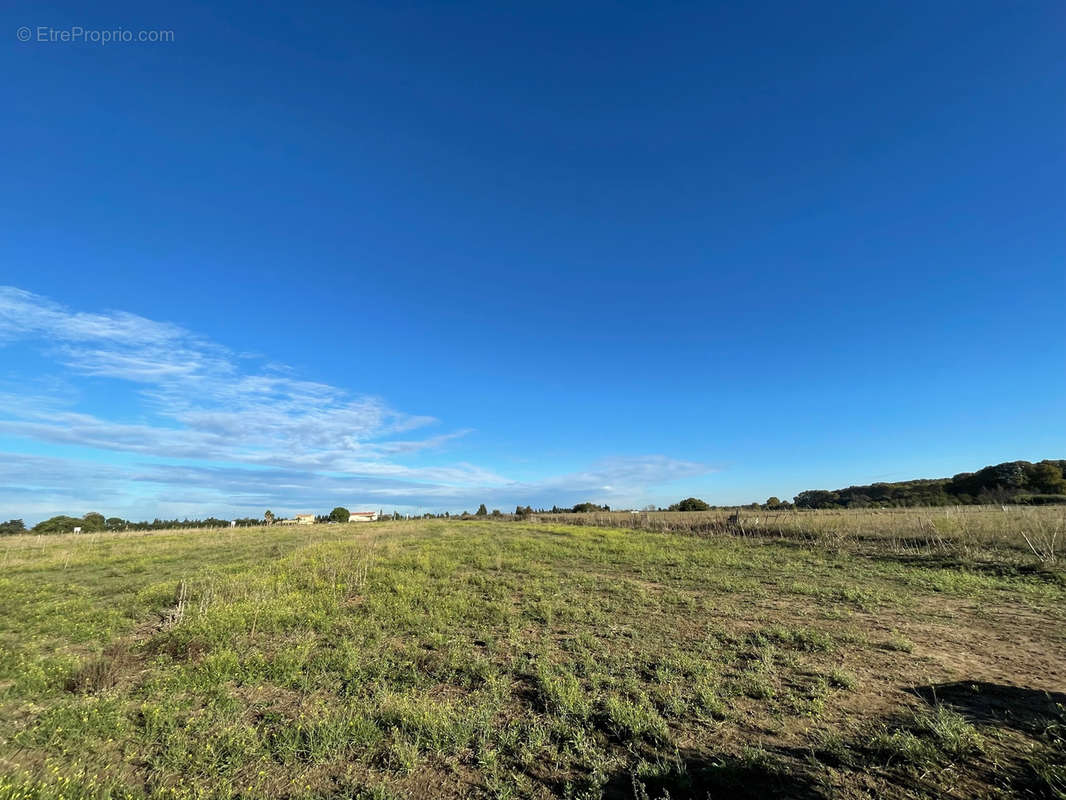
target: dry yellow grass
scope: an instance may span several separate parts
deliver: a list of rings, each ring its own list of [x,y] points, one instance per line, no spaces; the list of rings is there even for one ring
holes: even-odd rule
[[[1046,563],[1054,563],[1066,542],[1066,506],[1027,507],[1019,506],[952,506],[954,507],[770,511],[749,509],[722,509],[700,512],[596,512],[580,514],[535,514],[532,519],[539,522],[627,528],[667,532],[691,532],[704,535],[725,534],[798,539],[831,544],[862,543],[886,546],[898,551],[943,552],[972,556],[985,553],[1013,559],[1032,557]]]

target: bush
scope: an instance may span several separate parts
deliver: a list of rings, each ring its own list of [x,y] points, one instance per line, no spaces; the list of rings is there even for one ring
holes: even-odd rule
[[[106,521],[104,516],[97,512],[91,512],[84,515],[82,519],[82,527],[84,531],[98,531],[106,528]]]
[[[670,506],[668,510],[673,511],[706,511],[710,509],[710,505],[698,498],[690,497]]]
[[[600,505],[590,502],[586,502],[575,505],[571,510],[574,513],[610,512],[610,509],[609,505]]]
[[[1019,495],[1014,498],[1013,502],[1026,505],[1041,505],[1066,504],[1066,494],[1034,494],[1030,495]]]
[[[59,515],[43,521],[34,526],[33,531],[39,534],[53,534],[72,533],[75,527],[83,527],[84,523],[84,519],[63,515]]]
[[[22,519],[13,519],[6,522],[0,523],[0,535],[11,535],[25,532],[26,528]]]

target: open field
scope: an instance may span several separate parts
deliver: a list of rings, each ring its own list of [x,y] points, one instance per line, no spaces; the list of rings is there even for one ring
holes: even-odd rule
[[[1040,508],[741,514],[659,515],[528,521],[431,521],[231,530],[9,537],[0,542],[0,798],[445,798],[455,797],[756,798],[1066,797],[1066,580],[1060,563],[1037,557],[1024,538],[1062,542],[1063,510]]]
[[[535,521],[605,527],[621,527],[663,532],[684,532],[778,538],[823,545],[851,545],[887,547],[898,553],[953,555],[965,558],[1027,563],[1034,555],[1047,562],[1066,549],[1066,507],[976,506],[972,505],[935,508],[883,508],[858,510],[776,511],[744,509],[722,509],[700,512],[598,512],[575,514],[536,514]]]

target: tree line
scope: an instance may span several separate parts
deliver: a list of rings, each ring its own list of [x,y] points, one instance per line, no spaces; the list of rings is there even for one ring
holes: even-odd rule
[[[203,519],[155,519],[151,521],[131,521],[116,517],[107,517],[97,512],[91,512],[81,517],[58,515],[45,520],[32,527],[29,532],[40,534],[52,534],[69,533],[78,527],[83,532],[120,531],[133,531],[230,527],[232,522],[239,527],[246,527],[264,524],[264,520],[255,518],[240,518],[232,521],[210,517]],[[27,529],[22,519],[15,519],[0,523],[0,535],[25,533]]]
[[[747,508],[770,510],[963,505],[978,504],[1013,504],[1034,505],[1066,503],[1066,460],[1044,460],[1039,462],[1013,461],[985,467],[975,472],[960,473],[950,478],[926,479],[858,485],[834,490],[812,489],[799,493],[792,504],[772,496],[764,503],[750,503]],[[38,523],[30,532],[41,534],[68,533],[79,527],[82,532],[106,531],[214,528],[231,526],[231,521],[215,518],[132,521],[91,512],[81,517],[58,515]],[[534,508],[518,505],[511,516],[481,504],[474,514],[464,511],[461,515],[425,513],[424,518],[452,518],[511,517],[523,520],[536,513],[553,514],[609,512],[611,506],[585,502],[570,507]],[[699,498],[689,497],[667,507],[646,506],[644,511],[705,511],[725,507],[713,506]],[[280,522],[268,509],[261,518],[240,518],[232,521],[239,528]],[[318,522],[348,522],[349,509],[337,506],[327,515],[315,515]],[[25,533],[27,529],[22,518],[0,522],[0,535]],[[395,512],[381,515],[381,520],[414,518]]]
[[[950,478],[924,479],[853,486],[835,490],[806,490],[795,497],[796,508],[806,509],[965,505],[978,504],[1014,504],[1031,505],[1066,503],[1066,460],[1044,460],[1039,462],[1013,461],[985,467],[975,472],[960,473]]]

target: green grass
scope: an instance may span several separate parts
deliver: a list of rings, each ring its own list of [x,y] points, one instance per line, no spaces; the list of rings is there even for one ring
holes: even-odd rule
[[[794,756],[799,749],[848,754],[853,773],[875,765],[883,796],[908,796],[902,774],[918,764],[994,760],[996,741],[947,709],[919,712],[910,725],[893,727],[863,711],[870,697],[896,691],[900,710],[914,705],[901,683],[935,679],[938,631],[983,623],[964,609],[1023,609],[1042,615],[1048,626],[1027,632],[1059,650],[1066,588],[1059,580],[1018,570],[996,575],[806,542],[511,522],[427,522],[0,539],[0,800],[31,798],[619,797],[796,792],[836,781],[847,796],[847,770]],[[1032,766],[1057,781],[1057,760],[1042,755]]]
[[[938,704],[930,709],[924,708],[912,714],[906,722],[878,733],[871,741],[871,749],[888,761],[899,760],[906,764],[921,766],[940,763],[956,763],[981,752],[984,745],[983,739],[974,726],[958,713]]]

